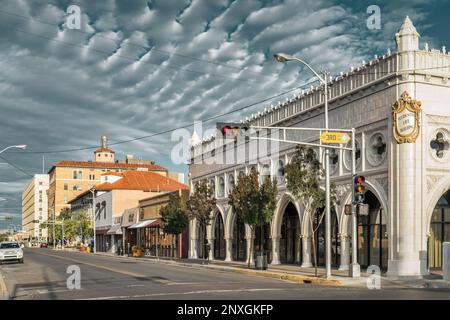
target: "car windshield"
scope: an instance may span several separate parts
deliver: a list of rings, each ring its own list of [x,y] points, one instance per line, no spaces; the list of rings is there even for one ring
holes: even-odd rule
[[[0,245],[0,249],[6,249],[15,248],[19,248],[19,245],[16,243],[1,243]]]

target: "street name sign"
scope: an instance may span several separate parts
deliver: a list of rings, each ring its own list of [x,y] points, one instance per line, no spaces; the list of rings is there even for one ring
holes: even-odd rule
[[[351,140],[350,135],[344,132],[325,132],[320,135],[320,140],[322,143],[339,144],[346,144]]]

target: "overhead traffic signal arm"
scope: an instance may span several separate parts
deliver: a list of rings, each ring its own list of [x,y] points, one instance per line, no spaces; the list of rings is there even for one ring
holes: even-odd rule
[[[217,123],[217,128],[218,130],[221,134],[224,139],[231,139],[239,137],[242,137],[246,135],[249,129],[249,126],[245,124],[239,123]]]

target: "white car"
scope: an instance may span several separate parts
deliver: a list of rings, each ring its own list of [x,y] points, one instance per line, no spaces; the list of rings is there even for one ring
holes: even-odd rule
[[[0,263],[1,265],[4,261],[8,261],[15,260],[19,262],[19,263],[23,263],[24,261],[23,255],[23,251],[19,243],[15,242],[1,242],[0,245]]]

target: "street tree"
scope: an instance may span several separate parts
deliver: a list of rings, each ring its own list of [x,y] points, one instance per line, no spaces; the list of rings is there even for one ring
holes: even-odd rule
[[[315,235],[323,219],[325,211],[323,210],[325,203],[325,193],[319,188],[325,172],[313,149],[302,146],[297,146],[295,153],[290,163],[286,165],[285,169],[286,179],[286,187],[291,193],[295,200],[299,201],[303,205],[305,212],[309,213],[310,227],[312,234],[312,241],[314,258],[315,272],[317,277],[317,256],[315,240]],[[330,205],[333,209],[336,199],[335,185],[331,184],[330,201]],[[316,227],[314,227],[313,219],[316,218]]]
[[[163,232],[175,236],[175,243],[174,247],[176,252],[178,252],[178,239],[179,235],[184,231],[188,222],[188,217],[183,207],[182,203],[181,198],[178,193],[173,193],[169,195],[169,203],[164,207],[160,210],[161,220],[162,221],[161,225]]]
[[[271,179],[267,176],[264,181],[260,184],[258,171],[252,167],[250,174],[239,176],[237,183],[229,195],[229,204],[233,209],[238,218],[249,226],[253,238],[257,228],[260,228],[260,249],[262,252],[263,238],[263,231],[264,225],[272,220],[274,212],[276,208],[276,199],[278,191],[276,179]],[[251,241],[250,248],[249,257],[253,256],[253,241]],[[250,259],[248,259],[248,266],[250,269]]]
[[[215,208],[216,202],[213,189],[205,180],[195,183],[194,187],[194,191],[188,200],[186,204],[186,210],[187,214],[190,219],[195,219],[198,223],[198,227],[202,230],[201,234],[201,253],[204,258],[205,255],[204,246],[206,239],[206,234],[202,231],[206,230],[206,226],[209,225],[211,218],[211,214]]]

